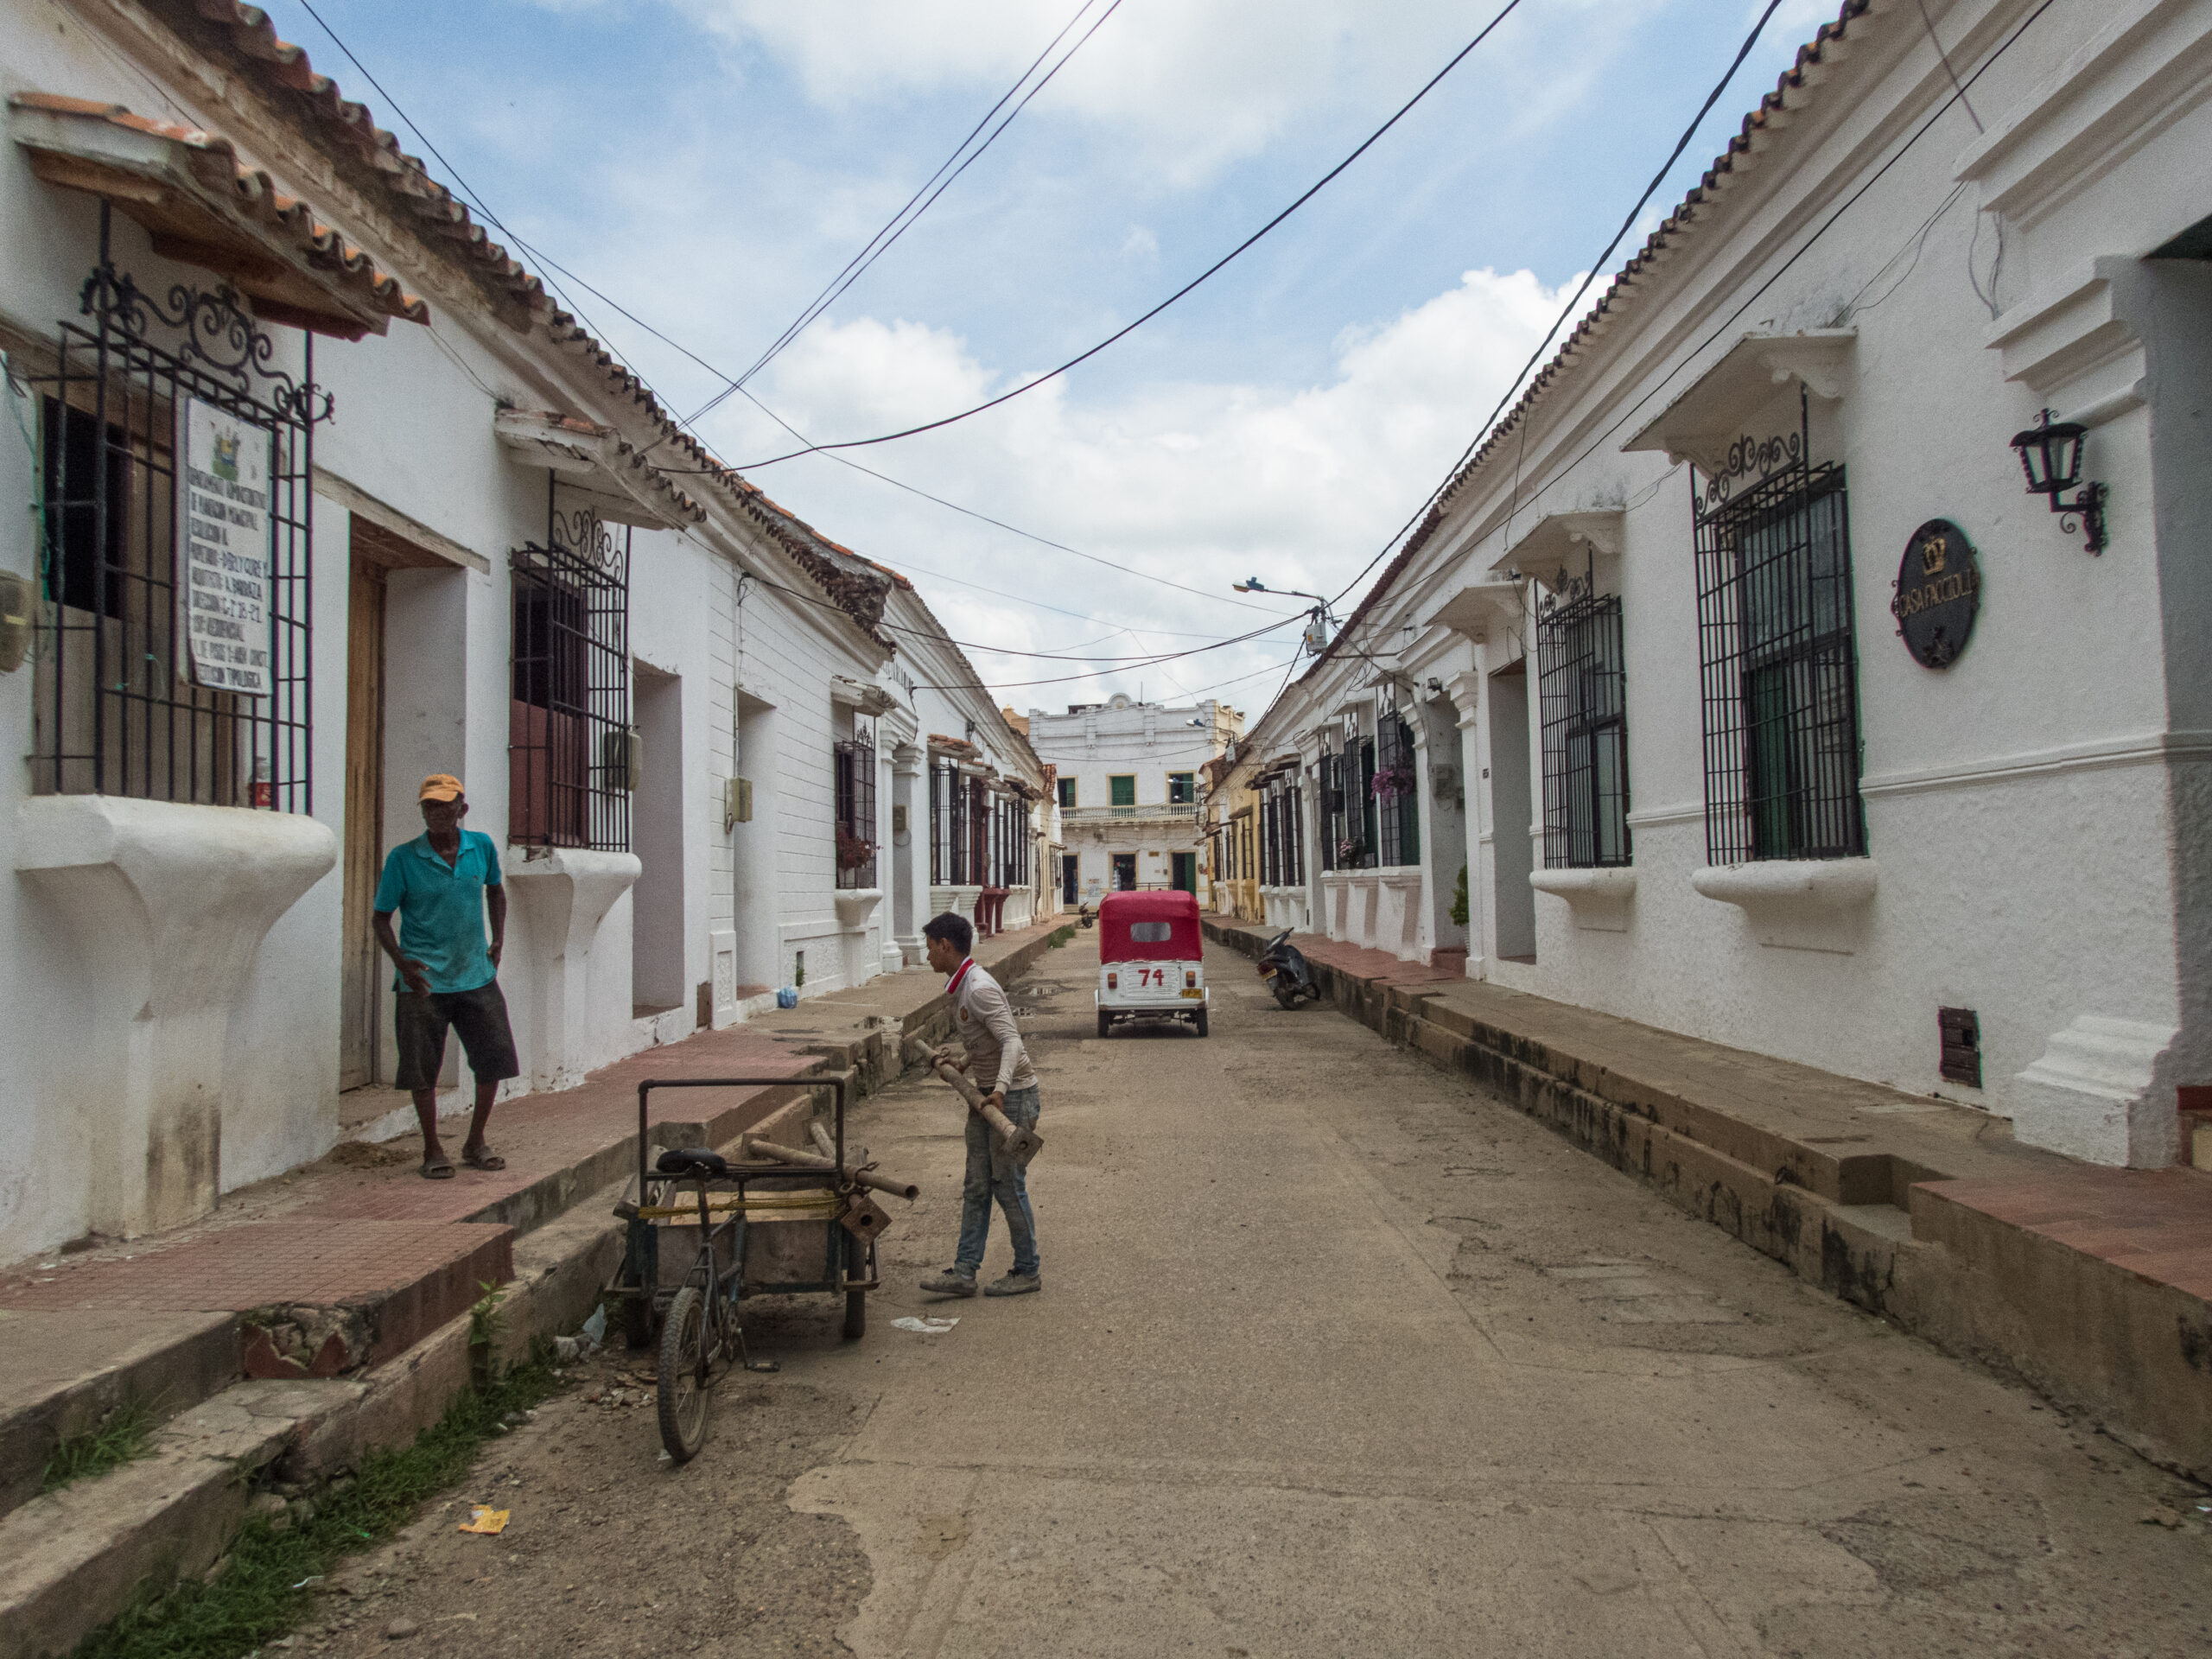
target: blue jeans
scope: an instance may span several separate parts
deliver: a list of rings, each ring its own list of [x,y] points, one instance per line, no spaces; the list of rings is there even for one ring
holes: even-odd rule
[[[967,1159],[963,1198],[962,1224],[955,1266],[970,1274],[980,1269],[983,1260],[994,1199],[1004,1211],[1014,1249],[1013,1273],[1035,1276],[1039,1271],[1033,1218],[1026,1187],[1026,1167],[1000,1147],[997,1138],[981,1115],[970,1112],[965,1127]],[[1002,1108],[1007,1116],[1017,1125],[1034,1128],[1040,1113],[1039,1090],[1033,1086],[1008,1092]]]

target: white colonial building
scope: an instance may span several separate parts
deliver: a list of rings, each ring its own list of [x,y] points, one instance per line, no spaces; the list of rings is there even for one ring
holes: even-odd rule
[[[1045,776],[904,579],[826,541],[709,456],[359,105],[349,102],[253,9],[207,0],[10,7],[0,19],[0,329],[9,412],[0,450],[0,724],[22,761],[0,783],[0,1024],[16,1061],[0,1090],[0,1260],[90,1235],[129,1236],[190,1219],[229,1191],[410,1117],[391,1090],[391,975],[370,937],[370,900],[385,851],[420,832],[415,786],[432,771],[463,779],[475,828],[503,844],[512,912],[502,972],[530,1090],[554,1089],[638,1048],[737,1020],[781,987],[810,996],[898,967],[930,884],[918,833],[877,807],[915,812],[931,734],[964,730],[994,799],[1037,800]]]
[[[1030,741],[1039,759],[1056,768],[1056,791],[1065,844],[1053,875],[1063,903],[1096,905],[1105,892],[1164,887],[1200,893],[1200,773],[1241,732],[1243,715],[1212,699],[1180,707],[1137,701],[1118,693],[1104,702],[1071,705],[1058,715],[1032,709],[1027,716]]]
[[[2176,1156],[2177,1116],[2212,1079],[2212,0],[1850,0],[1464,467],[1322,658],[1261,721],[1229,786],[1296,797],[1307,857],[1281,905],[1330,933],[1418,960],[1464,947],[1472,976],[2001,1114],[2022,1141],[2106,1162],[2157,1166]],[[1464,868],[1466,925],[1452,917]]]

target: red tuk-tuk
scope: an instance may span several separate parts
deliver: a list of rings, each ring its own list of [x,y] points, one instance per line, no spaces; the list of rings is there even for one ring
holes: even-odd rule
[[[1180,891],[1125,891],[1106,893],[1100,905],[1100,977],[1095,998],[1099,1037],[1106,1038],[1116,1016],[1166,1018],[1192,1020],[1199,1037],[1208,1034],[1208,997],[1205,982],[1199,910],[1195,894]]]

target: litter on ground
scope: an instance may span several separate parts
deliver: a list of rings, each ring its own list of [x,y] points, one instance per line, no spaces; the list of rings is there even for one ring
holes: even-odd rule
[[[902,1317],[892,1321],[893,1327],[922,1334],[942,1334],[950,1331],[959,1323],[957,1318]]]

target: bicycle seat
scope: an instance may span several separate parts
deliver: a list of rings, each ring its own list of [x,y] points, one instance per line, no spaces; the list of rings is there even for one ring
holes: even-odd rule
[[[729,1172],[728,1160],[721,1154],[704,1147],[662,1151],[655,1166],[660,1173],[678,1177],[722,1177]]]

